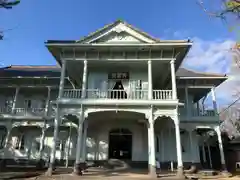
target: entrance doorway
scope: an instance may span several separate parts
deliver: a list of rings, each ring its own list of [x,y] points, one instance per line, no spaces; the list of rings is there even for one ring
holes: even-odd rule
[[[132,132],[127,129],[124,129],[120,128],[118,129],[114,129],[109,132],[109,159],[113,158],[114,159],[120,159],[131,160],[132,158]]]
[[[116,80],[115,86],[114,84],[113,91],[111,93],[111,98],[114,99],[127,99],[127,94],[124,90],[124,88],[122,84],[122,82],[123,81],[119,80],[117,82]]]

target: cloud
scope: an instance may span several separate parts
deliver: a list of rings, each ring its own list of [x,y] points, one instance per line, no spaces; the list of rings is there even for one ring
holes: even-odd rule
[[[234,43],[234,41],[230,40],[225,40],[207,41],[197,38],[193,38],[193,46],[189,53],[189,54],[183,65],[183,66],[187,68],[204,72],[219,73],[228,74],[230,71],[230,66],[232,57],[231,52],[230,50]]]
[[[219,106],[225,106],[233,102],[236,98],[236,93],[240,91],[240,71],[233,59],[233,53],[231,50],[235,42],[231,39],[207,41],[199,38],[193,38],[193,46],[188,55],[182,66],[189,69],[202,72],[214,73],[223,74],[228,74],[229,79],[216,88],[216,95]]]

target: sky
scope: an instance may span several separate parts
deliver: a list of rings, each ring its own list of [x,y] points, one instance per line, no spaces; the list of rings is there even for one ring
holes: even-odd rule
[[[210,72],[227,74],[231,74],[231,58],[227,50],[231,47],[236,39],[236,34],[230,32],[228,25],[219,19],[211,17],[205,13],[196,0],[185,0],[181,1],[177,0],[166,1],[152,0],[145,1],[133,0],[109,1],[111,0],[70,0],[66,1],[60,0],[22,0],[19,5],[10,10],[0,9],[0,29],[4,30],[5,39],[0,42],[0,65],[4,66],[11,65],[55,65],[55,61],[43,43],[48,40],[76,40],[118,19],[124,20],[136,27],[160,39],[184,39],[189,38],[193,40],[194,44],[190,52],[183,65],[184,67],[205,72]],[[222,89],[217,96],[224,103],[226,99],[225,96],[226,88],[230,88],[228,83]],[[209,2],[205,5],[210,7],[214,5]]]

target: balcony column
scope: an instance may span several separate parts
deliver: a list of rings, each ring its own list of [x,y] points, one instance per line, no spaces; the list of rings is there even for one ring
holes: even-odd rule
[[[60,115],[58,104],[57,103],[56,114],[54,121],[54,135],[52,143],[52,147],[50,156],[50,160],[48,169],[46,173],[47,176],[51,176],[54,169],[55,169],[54,164],[55,166],[56,149],[56,143],[59,139],[58,137],[59,131]]]
[[[87,60],[84,60],[83,76],[82,81],[82,98],[85,98],[87,93],[86,94],[87,82]]]
[[[156,177],[156,165],[155,148],[155,141],[154,124],[153,112],[153,108],[152,106],[149,113],[148,122],[148,152],[149,150],[148,157],[149,174],[152,177]]]
[[[189,104],[188,93],[188,88],[189,87],[185,86],[185,106],[188,119],[190,116]]]
[[[52,88],[48,87],[48,92],[46,101],[45,110],[45,116],[49,115],[48,114],[49,107],[50,101],[50,97],[51,89]]]
[[[58,98],[62,98],[64,90],[64,83],[65,79],[66,67],[66,60],[62,60],[61,76],[60,78],[59,93]]]
[[[15,112],[16,106],[17,101],[20,88],[18,86],[15,91],[15,95],[13,100],[12,109],[12,114],[16,113]]]
[[[152,61],[150,60],[148,60],[148,98],[150,101],[153,97],[152,82]]]
[[[177,113],[174,118],[175,130],[176,138],[176,142],[177,158],[177,177],[180,178],[185,178],[183,168],[182,153],[181,138],[180,134],[180,130],[179,123],[180,125],[179,119]]]
[[[217,111],[217,106],[215,93],[215,89],[213,87],[211,90],[213,105],[214,111],[217,115],[218,109]]]
[[[9,145],[9,141],[12,128],[12,124],[10,125],[9,125],[5,128],[7,128],[7,132],[5,140],[4,148],[7,148]]]
[[[81,155],[82,154],[81,151],[82,147],[81,149],[82,138],[83,138],[82,134],[84,118],[84,114],[83,107],[81,107],[81,114],[79,118],[78,127],[78,135],[77,139],[76,156],[75,163],[74,167],[73,174],[78,175],[82,175],[83,165],[83,161]]]
[[[170,61],[171,73],[172,87],[172,98],[175,99],[177,98],[177,92],[176,85],[176,81],[175,66],[175,61],[173,60]]]
[[[89,121],[85,120],[84,124],[83,128],[84,126],[83,133],[83,137],[82,150],[81,149],[82,153],[82,159],[84,163],[86,160],[86,146],[87,136],[88,122]]]
[[[46,126],[46,122],[44,122],[44,126],[42,128],[42,133],[40,141],[39,156],[39,162],[38,167],[41,168],[44,166],[44,160],[42,159],[43,155],[44,146],[46,130],[47,129]]]
[[[220,126],[216,126],[215,129],[217,135],[219,147],[221,159],[222,169],[223,171],[227,172],[225,159],[223,146],[222,141],[221,133],[220,128]]]

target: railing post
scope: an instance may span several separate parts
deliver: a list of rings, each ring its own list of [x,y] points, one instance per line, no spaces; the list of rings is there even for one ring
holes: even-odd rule
[[[51,88],[49,86],[48,88],[48,93],[45,107],[45,116],[49,115],[48,114],[49,107],[50,99]]]
[[[64,86],[65,76],[66,69],[65,71],[66,67],[66,60],[62,60],[61,76],[60,78],[59,93],[58,98],[62,98],[64,90]]]
[[[84,60],[83,76],[82,81],[82,98],[85,98],[86,96],[87,81],[87,60]]]
[[[218,110],[217,111],[217,106],[215,93],[215,89],[213,88],[212,87],[211,92],[212,96],[213,106],[215,114],[217,114]]]
[[[190,116],[189,105],[188,92],[188,88],[189,87],[185,86],[185,106],[188,119]]]
[[[175,62],[176,61],[172,60],[170,62],[171,69],[171,73],[172,87],[172,98],[175,99],[177,98],[177,92],[176,85],[176,81],[175,66]]]
[[[152,87],[152,61],[150,60],[148,60],[148,98],[150,101],[153,97],[151,96],[153,96]]]
[[[12,114],[16,113],[15,112],[16,104],[17,101],[20,88],[18,86],[15,91],[15,94],[12,107]]]

